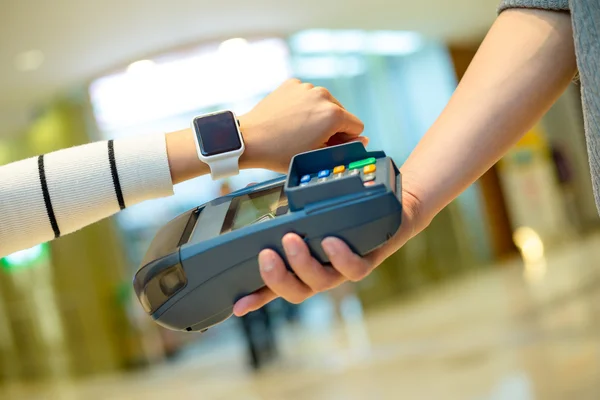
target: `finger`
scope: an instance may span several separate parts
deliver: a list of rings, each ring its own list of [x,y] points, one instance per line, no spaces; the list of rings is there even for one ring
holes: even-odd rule
[[[351,141],[360,141],[365,147],[369,144],[370,140],[369,137],[361,136],[360,136],[356,138]]]
[[[292,77],[294,78],[290,78],[284,82],[282,86],[287,85],[298,85],[302,84],[302,81],[298,78]]]
[[[347,134],[347,133],[339,132],[334,135],[327,140],[327,145],[332,146],[352,142],[356,141],[360,141],[365,147],[369,142],[369,138],[364,136],[356,136]]]
[[[350,281],[356,282],[361,280],[369,274],[371,270],[369,262],[357,255],[341,240],[337,238],[329,237],[322,240],[322,246],[334,268]]]
[[[339,107],[345,110],[345,108],[338,99],[334,97],[328,89],[325,88],[320,86],[316,86],[318,87],[313,87],[313,90],[316,92],[318,96],[333,103]]]
[[[319,98],[324,99],[332,103],[332,107],[331,112],[334,113],[339,120],[339,132],[345,132],[356,136],[361,134],[364,130],[364,125],[362,121],[352,113],[348,112],[342,104],[332,95],[330,91],[323,87],[314,87],[312,90]]]
[[[295,304],[300,303],[313,294],[310,288],[300,281],[286,268],[284,263],[280,256],[272,250],[268,249],[259,252],[259,263],[261,275],[264,282],[274,293],[289,302]]]
[[[246,315],[247,313],[255,311],[261,308],[265,305],[279,297],[268,288],[264,287],[255,292],[240,299],[234,304],[233,312],[235,316],[240,317]]]
[[[344,109],[342,109],[341,117],[339,123],[337,131],[345,133],[352,135],[357,136],[363,133],[364,129],[364,124],[358,117]]]
[[[334,100],[333,96],[329,90],[324,87],[320,86],[312,87],[312,91],[318,98],[333,102],[335,101]],[[336,104],[342,108],[340,103],[336,100],[335,102],[337,102]]]
[[[283,237],[282,242],[289,264],[299,279],[303,282],[315,293],[322,292],[337,286],[344,281],[344,277],[334,269],[325,267],[312,257],[308,247],[304,241],[297,234],[288,234]]]
[[[247,184],[246,188],[247,187],[253,186],[259,184],[257,182],[254,182]]]
[[[327,99],[331,102],[335,104],[342,109],[346,110],[345,109],[345,108],[342,104],[331,92],[326,89],[325,90],[326,93],[325,98]]]
[[[332,102],[341,108],[345,110],[346,110],[344,106],[343,106],[341,102],[339,102],[335,96],[331,95],[330,101]]]
[[[305,82],[300,85],[306,90],[310,90],[314,88],[314,84],[307,82]]]
[[[359,136],[347,141],[350,142],[357,142],[355,141],[361,142],[365,148],[368,144],[370,140],[368,137],[360,136]]]

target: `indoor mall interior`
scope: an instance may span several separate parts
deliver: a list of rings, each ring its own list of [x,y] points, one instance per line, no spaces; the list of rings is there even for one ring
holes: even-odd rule
[[[132,279],[158,229],[179,214],[228,192],[280,176],[268,170],[250,169],[228,179],[214,181],[207,175],[176,185],[173,196],[144,202],[70,235],[0,258],[0,399],[124,399],[141,400],[179,398],[226,400],[482,399],[489,400],[598,399],[600,395],[600,221],[594,200],[587,153],[579,82],[575,79],[563,96],[506,155],[435,218],[431,224],[364,279],[319,294],[298,305],[279,299],[242,318],[233,317],[203,333],[167,330],[145,313],[134,293]],[[195,115],[228,108],[242,115],[291,76],[327,89],[349,110],[364,122],[370,150],[383,150],[400,166],[446,105],[497,14],[498,0],[364,2],[241,0],[219,1],[31,1],[3,0],[0,15],[0,157],[0,165],[87,142],[123,138],[187,128]]]

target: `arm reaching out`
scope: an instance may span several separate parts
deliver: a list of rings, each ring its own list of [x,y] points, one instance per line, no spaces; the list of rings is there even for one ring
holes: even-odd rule
[[[421,224],[426,223],[499,160],[543,115],[566,89],[575,75],[576,65],[570,15],[562,12],[531,10],[509,10],[502,13],[493,26],[443,113],[418,144],[402,168],[407,187],[420,202]]]
[[[109,216],[124,208],[146,200],[171,195],[174,184],[209,173],[209,167],[198,159],[193,133],[190,128],[175,132],[120,140],[98,142],[70,148],[16,162],[0,167],[0,257],[73,232]],[[265,168],[286,173],[290,159],[294,154],[330,145],[353,141],[367,142],[367,138],[360,136],[363,130],[362,122],[343,108],[326,89],[293,79],[284,83],[247,114],[239,118],[247,149],[240,160],[240,168]]]
[[[302,240],[294,234],[288,234],[282,239],[286,254],[296,274],[288,273],[280,257],[269,249],[260,253],[261,274],[268,287],[240,300],[233,309],[237,316],[259,308],[279,295],[295,304],[318,292],[335,287],[345,280],[357,281],[363,278],[410,239],[427,227],[433,217],[502,157],[541,117],[564,91],[574,76],[576,65],[570,15],[563,12],[518,9],[505,11],[498,17],[444,111],[418,144],[402,168],[404,217],[400,230],[391,241],[365,258],[357,257],[340,239],[328,238],[323,241],[323,246],[334,268],[322,268],[310,255]]]
[[[160,134],[142,138],[99,142],[69,148],[19,161],[0,167],[0,257],[68,234],[117,212],[121,209],[144,200],[172,194],[172,187],[166,148],[165,135]]]

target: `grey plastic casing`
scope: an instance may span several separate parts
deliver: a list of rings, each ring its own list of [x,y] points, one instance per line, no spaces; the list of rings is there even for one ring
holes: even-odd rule
[[[291,231],[302,236],[316,259],[327,266],[329,261],[321,246],[322,239],[332,236],[342,239],[357,254],[364,256],[382,245],[397,232],[402,220],[401,175],[394,162],[381,151],[367,152],[361,143],[354,142],[299,154],[292,159],[287,176],[255,185],[216,199],[180,215],[161,228],[153,240],[134,278],[134,291],[146,310],[157,323],[168,329],[182,331],[202,331],[229,318],[232,314],[234,303],[241,297],[264,287],[258,264],[258,253],[265,248],[273,249],[287,262],[281,243],[282,237]],[[219,235],[224,220],[224,210],[238,197],[283,186],[290,211],[273,219]],[[361,176],[348,176],[303,187],[299,186],[300,177],[339,165],[345,165],[370,157],[376,158],[376,176],[374,185],[365,188]],[[144,298],[148,285],[155,285],[154,292],[158,291],[156,281],[166,271],[176,271],[186,282],[173,293],[165,294],[161,305],[152,309]]]

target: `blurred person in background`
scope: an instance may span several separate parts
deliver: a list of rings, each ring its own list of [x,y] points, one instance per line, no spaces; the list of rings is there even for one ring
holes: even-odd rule
[[[194,135],[190,128],[179,131],[98,142],[70,148],[0,166],[0,258],[13,253],[73,232],[140,202],[173,194],[173,185],[210,172],[208,165],[199,160]],[[365,126],[358,118],[347,111],[326,89],[293,79],[287,81],[257,104],[251,111],[239,118],[246,148],[240,159],[240,168],[262,168],[285,173],[291,159],[296,153],[357,140],[367,144],[368,138],[360,136]]]
[[[295,273],[287,271],[281,258],[273,250],[263,250],[259,255],[260,270],[267,287],[239,300],[234,307],[234,314],[241,315],[260,307],[279,296],[298,304],[313,295],[336,287],[346,280],[359,281],[413,237],[425,229],[436,215],[494,164],[544,115],[570,84],[579,68],[589,160],[596,203],[600,207],[600,0],[503,0],[499,8],[499,15],[445,109],[421,140],[401,168],[402,176],[403,221],[397,234],[385,245],[363,258],[354,254],[344,242],[335,238],[324,238],[322,245],[333,267],[322,267],[310,254],[303,240],[295,234],[287,234],[282,241],[288,261]]]

